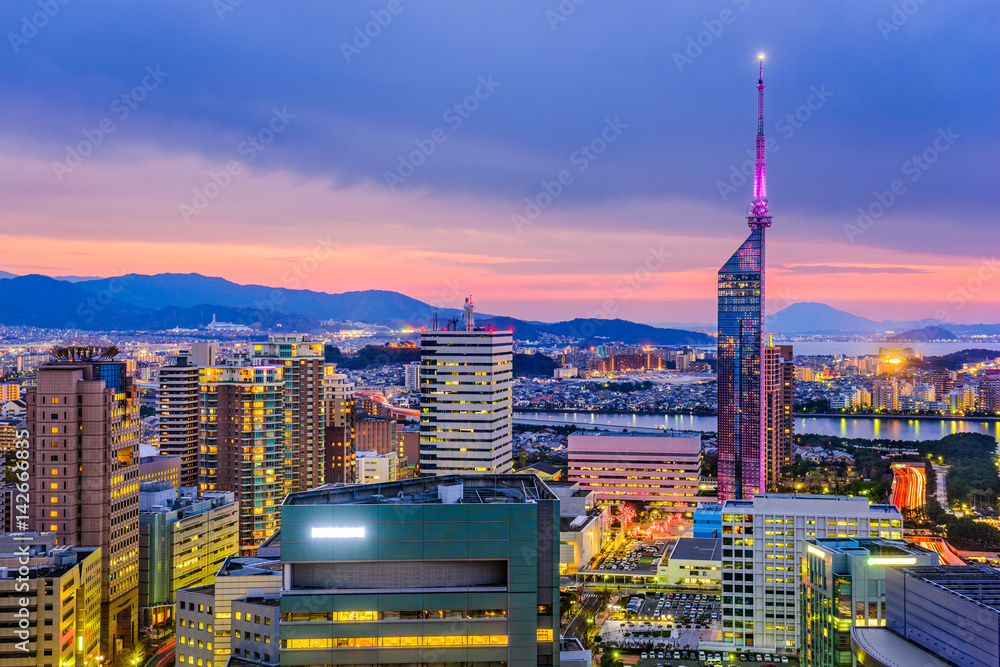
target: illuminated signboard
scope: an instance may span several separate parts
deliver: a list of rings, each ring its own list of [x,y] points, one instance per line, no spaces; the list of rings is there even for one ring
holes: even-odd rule
[[[869,557],[867,561],[868,565],[915,565],[917,560],[916,557]]]
[[[365,538],[365,529],[362,525],[361,527],[312,527],[311,532],[311,537],[315,539],[320,538]]]
[[[826,554],[822,551],[811,545],[807,545],[807,550],[814,555],[821,558],[825,558]]]

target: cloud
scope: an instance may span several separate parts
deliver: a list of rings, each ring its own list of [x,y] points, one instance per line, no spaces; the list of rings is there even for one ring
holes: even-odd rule
[[[824,274],[844,274],[848,273],[871,274],[904,274],[931,273],[929,269],[899,266],[839,265],[796,265],[786,264],[776,269],[781,273],[795,275]]]

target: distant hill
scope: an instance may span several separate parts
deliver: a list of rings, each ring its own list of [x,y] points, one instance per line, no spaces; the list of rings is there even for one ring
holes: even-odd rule
[[[811,302],[799,302],[791,305],[765,318],[765,330],[770,333],[793,334],[824,334],[879,333],[901,331],[908,333],[930,327],[941,327],[942,322],[934,319],[910,320],[888,320],[876,321],[836,309],[826,304]],[[977,334],[993,335],[1000,334],[1000,324],[982,324],[968,325],[947,323],[947,329],[953,339],[956,334],[968,335]]]
[[[958,337],[950,331],[939,326],[928,326],[919,329],[915,329],[890,336],[886,338],[887,342],[924,342],[934,340],[954,340]]]

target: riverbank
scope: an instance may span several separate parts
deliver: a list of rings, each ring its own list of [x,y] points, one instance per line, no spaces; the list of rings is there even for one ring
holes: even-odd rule
[[[969,416],[927,415],[848,413],[826,413],[794,412],[793,416],[799,418],[818,417],[816,418],[867,419],[946,421],[1000,422],[1000,417]],[[590,409],[554,408],[514,408],[513,413],[568,414],[636,415],[651,416],[674,416],[717,417],[716,412],[676,411],[657,411],[639,410],[633,411]]]

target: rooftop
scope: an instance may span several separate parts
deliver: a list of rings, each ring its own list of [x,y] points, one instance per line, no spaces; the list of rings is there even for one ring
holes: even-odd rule
[[[282,565],[279,558],[271,557],[230,557],[225,560],[216,576],[243,576],[276,575],[282,575]]]
[[[950,663],[944,661],[886,628],[876,627],[852,626],[850,631],[852,644],[860,649],[883,665],[890,667],[911,667],[915,665],[922,667],[949,667]]]
[[[1000,571],[983,565],[938,565],[934,566],[909,567],[901,570],[905,575],[924,581],[953,595],[964,599],[980,607],[988,609],[996,614],[1000,614]]]
[[[423,477],[376,484],[327,485],[308,491],[288,494],[282,505],[319,505],[406,504],[447,504],[534,503],[541,499],[554,501],[558,497],[535,475],[508,474],[504,475],[454,475],[434,477]]]
[[[774,513],[804,514],[821,513],[839,514],[843,511],[859,511],[862,502],[867,508],[869,513],[878,513],[893,514],[901,518],[899,510],[893,505],[883,505],[869,504],[869,499],[863,496],[826,495],[822,494],[790,494],[769,493],[755,495],[752,500],[738,500],[730,499],[722,502],[723,511],[741,511],[747,509],[756,509]],[[807,510],[802,507],[803,501],[811,504]],[[847,505],[842,508],[836,505]],[[823,508],[818,507],[823,504]]]
[[[569,434],[572,436],[583,436],[613,438],[627,437],[646,438],[665,438],[694,437],[701,438],[701,432],[666,430],[658,432],[597,431],[587,430],[581,430]]]
[[[672,559],[685,560],[721,561],[721,538],[703,538],[683,537],[678,539],[668,558]]]

